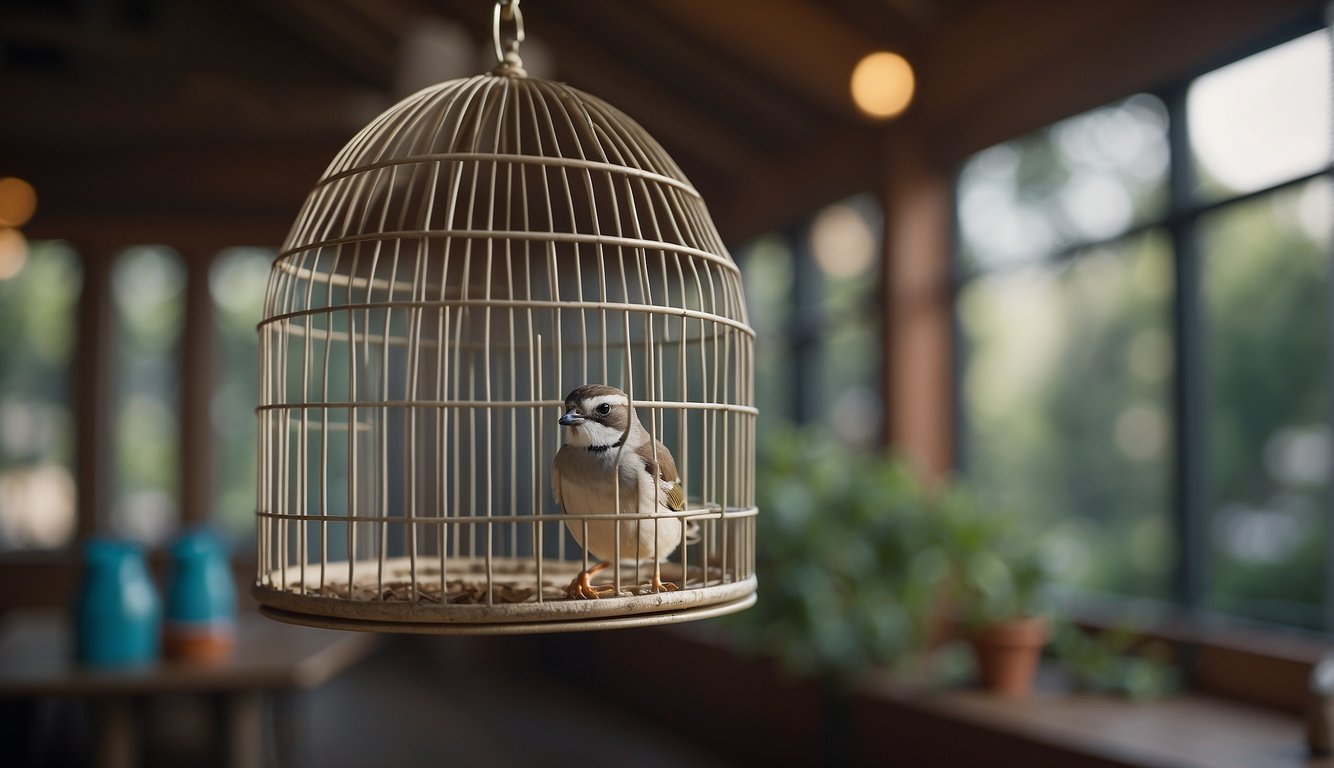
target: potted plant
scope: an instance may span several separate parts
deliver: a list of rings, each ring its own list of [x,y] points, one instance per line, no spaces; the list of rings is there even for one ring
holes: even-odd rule
[[[905,463],[893,457],[850,452],[824,431],[808,429],[784,432],[765,442],[758,475],[759,528],[758,575],[764,593],[757,606],[737,616],[734,625],[745,646],[779,661],[788,671],[844,684],[868,667],[902,667],[924,648],[940,589],[948,572],[947,560],[936,544],[931,495]]]
[[[804,700],[789,699],[782,705],[789,710],[802,707],[820,719],[813,732],[787,734],[781,760],[838,764],[849,761],[845,751],[852,742],[852,690],[870,669],[885,670],[918,684],[929,671],[919,663],[940,586],[948,572],[947,563],[933,536],[932,496],[905,463],[892,457],[849,451],[826,431],[811,429],[782,431],[763,440],[757,476],[758,527],[757,571],[761,597],[755,606],[725,620],[734,647],[779,670],[781,685],[764,688],[772,701],[799,692]],[[816,750],[803,753],[802,745],[813,745]]]
[[[1035,533],[1025,527],[1022,520],[1011,511],[985,501],[975,490],[956,482],[940,498],[937,522],[940,545],[949,560],[950,598],[964,636],[973,649],[982,685],[1003,696],[1022,696],[1030,692],[1039,659],[1048,635],[1047,623],[1039,608],[1048,576]]]
[[[1054,656],[1064,670],[1075,690],[1124,696],[1135,702],[1152,700],[1175,692],[1181,685],[1181,670],[1173,663],[1171,647],[1161,640],[1146,640],[1128,626],[1100,631],[1086,630],[1067,622],[1055,628],[1053,643]]]

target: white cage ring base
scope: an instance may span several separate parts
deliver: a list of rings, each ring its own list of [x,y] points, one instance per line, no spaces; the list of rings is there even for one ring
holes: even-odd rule
[[[753,576],[737,578],[714,562],[707,567],[664,562],[661,567],[662,579],[683,587],[675,591],[655,593],[647,589],[651,573],[650,565],[627,563],[620,566],[620,595],[587,600],[565,598],[565,588],[581,568],[576,561],[543,561],[540,580],[534,559],[491,557],[489,578],[483,558],[452,559],[443,579],[437,564],[424,558],[417,559],[415,581],[409,557],[385,560],[382,568],[377,560],[325,564],[322,581],[319,567],[306,565],[307,582],[301,582],[299,566],[270,572],[266,581],[254,585],[252,592],[262,606],[284,614],[283,621],[321,626],[350,622],[365,630],[374,626],[407,632],[428,630],[406,628],[410,625],[435,626],[442,633],[484,634],[592,629],[590,622],[622,617],[628,622],[607,625],[630,626],[689,620],[717,615],[712,609],[726,604],[739,611],[746,606],[736,602],[754,594],[758,584]],[[614,575],[608,568],[593,583],[614,586]],[[557,624],[579,624],[562,630]],[[346,574],[353,572],[352,588]]]
[[[601,618],[569,619],[485,624],[408,621],[386,621],[314,615],[303,612],[292,612],[261,604],[260,612],[270,618],[287,623],[320,628],[351,631],[472,636],[575,632],[665,625],[718,617],[742,611],[754,605],[757,599],[752,578],[752,591],[732,600],[692,607],[671,609],[658,612],[627,615],[611,615]]]

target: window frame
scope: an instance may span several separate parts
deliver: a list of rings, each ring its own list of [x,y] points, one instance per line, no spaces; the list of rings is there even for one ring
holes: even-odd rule
[[[1321,168],[1247,192],[1203,198],[1197,191],[1186,106],[1189,87],[1197,78],[1310,33],[1325,30],[1334,50],[1334,20],[1314,13],[1276,33],[1260,37],[1233,51],[1231,55],[1155,88],[1135,90],[1159,98],[1168,116],[1167,200],[1164,213],[1131,226],[1111,237],[1076,241],[1021,264],[978,269],[964,264],[958,190],[963,166],[975,153],[961,159],[951,174],[950,246],[948,274],[952,370],[950,398],[955,466],[966,475],[969,462],[968,417],[963,390],[968,346],[958,311],[961,294],[973,280],[1019,268],[1062,265],[1086,251],[1124,241],[1152,230],[1165,230],[1172,245],[1173,290],[1170,323],[1173,345],[1171,473],[1172,477],[1172,527],[1175,538],[1169,601],[1122,596],[1100,601],[1096,608],[1073,610],[1089,626],[1110,627],[1119,623],[1109,605],[1148,604],[1159,617],[1143,633],[1190,645],[1196,676],[1228,689],[1227,675],[1213,672],[1209,660],[1221,658],[1259,664],[1279,675],[1250,674],[1258,701],[1292,708],[1291,690],[1277,688],[1276,679],[1290,680],[1292,663],[1307,670],[1320,655],[1318,638],[1334,635],[1334,563],[1326,562],[1324,570],[1323,631],[1310,630],[1210,611],[1204,606],[1208,585],[1206,528],[1209,514],[1208,439],[1208,342],[1201,296],[1202,255],[1197,233],[1199,220],[1216,211],[1273,195],[1325,177],[1334,185],[1334,160]],[[1327,485],[1324,509],[1326,548],[1334,552],[1334,477]],[[1331,405],[1327,428],[1334,435],[1334,374],[1327,385]],[[1334,371],[1334,346],[1325,349],[1329,371]],[[1334,308],[1334,278],[1326,288],[1330,304]],[[1334,340],[1334,310],[1325,318]]]
[[[825,391],[820,374],[827,355],[829,336],[843,318],[832,315],[823,300],[826,276],[816,261],[811,243],[814,221],[825,209],[864,196],[883,212],[884,202],[877,192],[866,190],[831,201],[786,227],[761,234],[729,249],[735,256],[739,266],[744,270],[750,243],[767,236],[773,236],[781,240],[792,261],[792,279],[787,295],[789,311],[781,328],[788,346],[785,373],[791,382],[791,388],[779,414],[764,411],[772,419],[778,418],[798,427],[805,427],[819,422],[822,413],[821,400],[833,394]],[[883,289],[884,279],[882,261],[876,261],[865,278],[874,281],[876,288],[868,294],[863,310],[874,314],[879,337],[875,349],[877,356],[869,382],[883,391],[886,365],[883,349],[883,327],[885,318]],[[886,440],[886,415],[877,414],[874,445],[883,446]],[[884,226],[882,222],[876,233],[876,254],[884,253]]]
[[[106,533],[111,523],[114,424],[114,386],[118,372],[118,348],[112,281],[117,260],[126,250],[142,243],[129,240],[110,245],[77,236],[66,238],[83,268],[83,283],[75,308],[75,350],[70,372],[69,405],[73,414],[75,437],[74,473],[77,490],[76,529],[68,546],[52,550],[17,550],[0,553],[0,562],[25,562],[61,559],[91,537]],[[212,299],[209,289],[209,272],[216,259],[233,246],[183,247],[174,241],[157,239],[150,243],[164,245],[179,254],[184,271],[182,330],[171,361],[179,370],[177,411],[180,433],[178,524],[181,529],[209,523],[213,503],[214,448],[211,440],[210,404],[213,393],[216,343]],[[233,554],[244,555],[245,548]]]

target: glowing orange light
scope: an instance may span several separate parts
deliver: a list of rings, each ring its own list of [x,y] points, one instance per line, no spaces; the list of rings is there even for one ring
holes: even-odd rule
[[[36,209],[36,193],[32,186],[22,179],[14,177],[0,178],[0,227],[21,227],[30,219]]]
[[[904,111],[912,100],[915,88],[915,77],[910,64],[899,54],[881,51],[869,54],[858,63],[852,74],[850,86],[853,101],[861,111],[872,118],[885,119],[895,117]]]

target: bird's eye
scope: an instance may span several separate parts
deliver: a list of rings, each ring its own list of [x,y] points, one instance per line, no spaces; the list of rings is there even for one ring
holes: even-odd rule
[[[603,415],[609,414],[611,407],[608,403],[603,403],[598,406],[596,410],[598,414]]]

